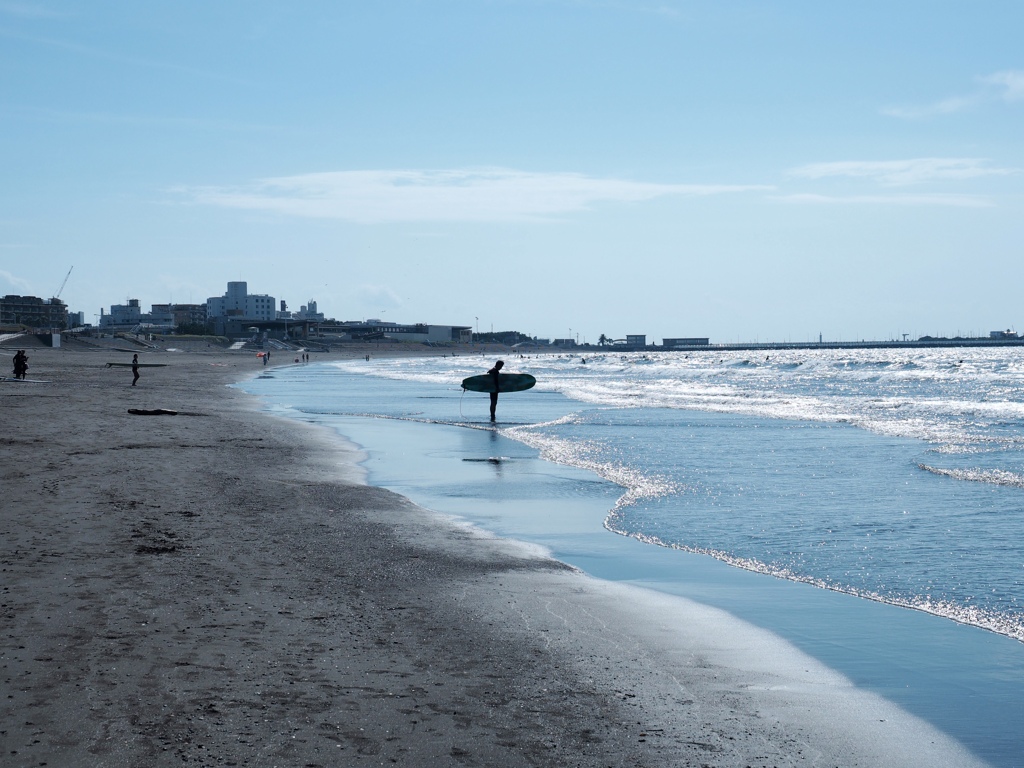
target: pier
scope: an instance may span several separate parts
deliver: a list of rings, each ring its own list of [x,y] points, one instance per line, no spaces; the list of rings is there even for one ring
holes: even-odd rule
[[[1024,339],[959,338],[955,339],[942,339],[934,338],[902,341],[895,340],[883,341],[831,341],[809,342],[765,342],[725,343],[687,346],[679,345],[668,347],[652,345],[640,348],[632,348],[628,351],[682,351],[691,352],[714,351],[775,351],[800,350],[895,349],[947,348],[968,347],[1024,347]]]

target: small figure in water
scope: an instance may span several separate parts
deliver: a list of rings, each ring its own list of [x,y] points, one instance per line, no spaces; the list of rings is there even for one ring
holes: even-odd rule
[[[500,370],[504,365],[503,360],[498,360],[495,364],[493,368],[488,371],[487,374],[493,377],[494,385],[494,391],[490,393],[490,421],[494,422],[496,419],[495,413],[498,400],[498,391]]]
[[[138,355],[134,353],[131,368],[133,375],[133,379],[132,386],[136,386],[138,380],[140,376],[139,371],[139,366]]]

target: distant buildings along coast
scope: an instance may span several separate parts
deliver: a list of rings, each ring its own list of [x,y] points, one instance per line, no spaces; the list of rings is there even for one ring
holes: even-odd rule
[[[471,325],[450,325],[427,323],[400,323],[376,318],[340,321],[325,317],[312,298],[297,310],[289,310],[286,301],[264,293],[250,293],[246,281],[230,281],[222,295],[211,297],[201,304],[171,303],[152,304],[149,312],[144,312],[139,299],[129,298],[125,304],[115,304],[97,314],[98,332],[157,335],[175,334],[214,335],[236,340],[319,340],[326,345],[334,342],[381,341],[446,345],[451,344],[494,343],[516,348],[553,349],[594,348],[592,344],[580,343],[579,334],[554,339],[540,338],[516,331],[476,332]],[[629,351],[769,350],[773,349],[949,346],[1024,345],[1024,338],[1012,329],[991,331],[988,336],[924,336],[914,339],[879,341],[826,341],[820,337],[816,342],[745,342],[712,344],[709,337],[684,336],[663,338],[660,345],[648,342],[647,334],[626,334],[624,338],[611,338],[602,333],[595,346],[606,350]],[[54,298],[45,299],[34,296],[6,295],[0,299],[0,332],[8,335],[29,332],[58,338],[61,331],[90,332],[97,330],[86,322],[85,312],[71,312],[59,297],[67,281],[66,276]]]
[[[0,299],[0,324],[7,325],[19,325],[42,329],[64,329],[68,327],[69,321],[68,306],[56,298],[44,299],[33,296],[7,295]]]

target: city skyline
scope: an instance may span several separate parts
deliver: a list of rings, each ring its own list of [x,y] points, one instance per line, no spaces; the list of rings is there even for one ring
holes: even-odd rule
[[[8,73],[1,124],[4,179],[0,220],[0,292],[50,297],[74,265],[61,299],[90,319],[103,307],[134,297],[149,303],[202,303],[228,281],[239,280],[297,306],[313,297],[330,316],[460,324],[550,336],[708,336],[721,341],[848,339],[967,334],[1015,327],[1020,304],[1014,282],[1024,231],[1021,188],[1024,67],[1017,38],[1024,7],[1004,1],[965,8],[912,2],[833,7],[810,3],[603,2],[578,0],[441,1],[434,3],[395,2],[384,7],[309,3],[298,9],[276,2],[146,6],[60,2],[0,2],[0,60]]]
[[[82,322],[95,328],[144,324],[152,322],[147,316],[154,313],[162,316],[170,312],[202,307],[205,316],[211,302],[223,302],[231,292],[231,284],[240,285],[249,297],[269,300],[277,316],[273,319],[261,312],[243,316],[257,325],[270,319],[278,321],[289,319],[305,320],[330,325],[374,324],[399,326],[405,328],[427,325],[469,328],[481,337],[514,333],[521,336],[527,336],[518,326],[496,329],[492,326],[480,329],[478,316],[469,323],[364,316],[359,318],[327,316],[318,310],[318,303],[314,298],[299,306],[288,304],[286,299],[264,293],[248,293],[246,281],[230,282],[225,293],[200,302],[150,302],[150,312],[145,312],[145,304],[139,298],[127,297],[124,304],[110,304],[94,316],[98,322],[90,323],[86,317]],[[825,338],[820,333],[817,339],[773,339],[756,337],[752,339],[711,339],[707,337],[686,337],[698,340],[696,344],[763,344],[816,343],[897,342],[939,340],[955,340],[1016,339],[1019,334],[1013,329],[972,330],[957,329],[954,333],[892,334],[886,337],[862,338]],[[595,340],[570,327],[567,334],[561,336],[557,331],[531,335],[534,340],[557,343],[568,339],[582,345],[625,343],[634,345],[661,346],[663,342],[670,347],[681,341],[680,337],[654,337],[642,332],[602,334]],[[85,313],[60,303],[73,316]],[[117,316],[129,314],[135,319],[126,320]],[[209,317],[223,317],[226,313],[216,312]],[[53,300],[28,297],[48,303]],[[200,322],[189,317],[189,324]],[[637,341],[641,337],[647,341]]]

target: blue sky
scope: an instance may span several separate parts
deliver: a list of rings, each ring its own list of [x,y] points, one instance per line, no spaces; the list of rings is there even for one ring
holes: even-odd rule
[[[461,324],[592,341],[600,335],[709,336],[714,341],[882,338],[1024,328],[1018,274],[1024,258],[1024,4],[1017,2],[643,2],[568,0],[439,0],[419,2],[62,2],[0,0],[0,292],[51,296],[74,264],[62,298],[91,317],[112,303],[202,302],[238,278],[297,307],[312,297],[330,317]]]

